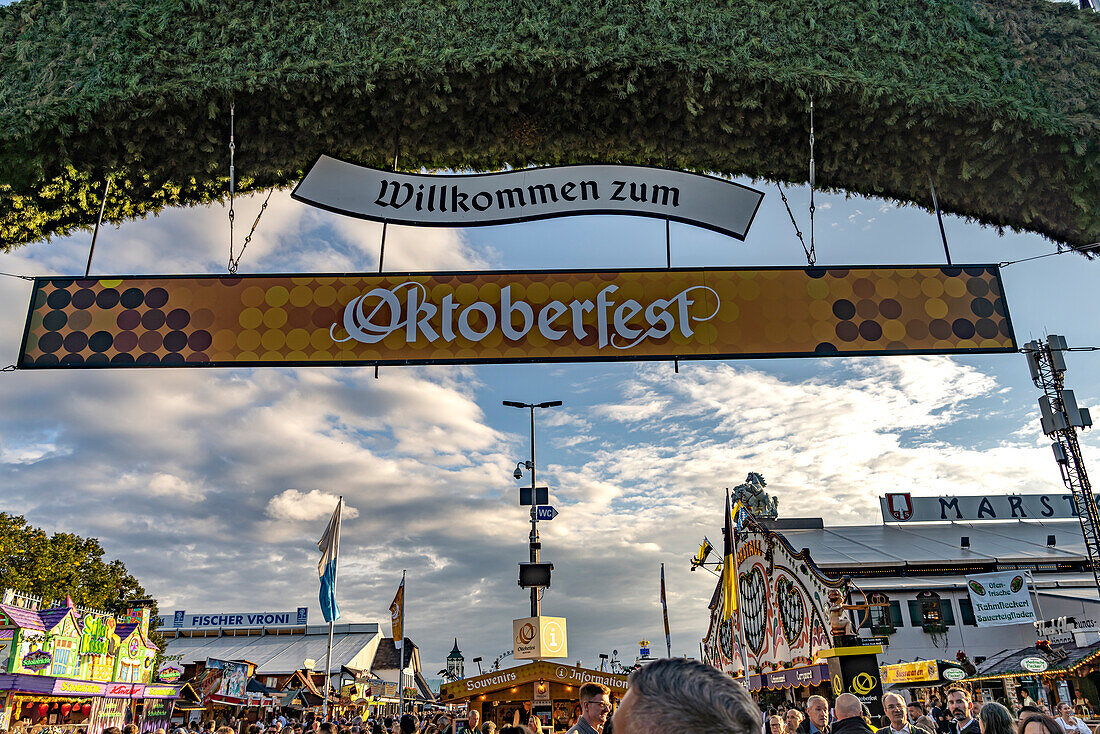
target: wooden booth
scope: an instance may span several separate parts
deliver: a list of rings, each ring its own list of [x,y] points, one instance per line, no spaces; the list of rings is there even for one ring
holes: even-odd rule
[[[580,713],[579,690],[584,683],[600,683],[610,688],[613,705],[617,703],[627,690],[627,676],[542,661],[538,661],[444,684],[441,688],[440,704],[466,704],[468,708],[479,711],[483,722],[491,721],[500,726],[511,725],[518,714],[521,720],[533,714],[546,726],[552,726],[554,732],[564,732],[575,722]]]

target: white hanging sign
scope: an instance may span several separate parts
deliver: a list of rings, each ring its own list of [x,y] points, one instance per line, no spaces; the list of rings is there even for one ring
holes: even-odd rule
[[[1029,585],[1023,571],[1010,571],[966,576],[967,584],[976,624],[979,627],[1034,623],[1036,619],[1029,592]]]
[[[357,218],[411,225],[459,227],[502,224],[565,216],[604,214],[636,215],[673,220],[709,229],[743,240],[763,198],[763,192],[713,176],[653,167],[614,165],[580,165],[536,168],[485,174],[442,175],[395,173],[349,163],[323,154],[293,191],[293,199]]]

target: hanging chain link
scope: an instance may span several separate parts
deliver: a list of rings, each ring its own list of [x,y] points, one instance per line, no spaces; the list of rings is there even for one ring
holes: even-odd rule
[[[241,248],[235,259],[230,261],[229,268],[230,274],[236,274],[241,259],[248,245],[251,241],[258,224],[264,212],[268,206],[269,201],[274,190],[274,188],[268,190],[267,195],[254,221],[248,234],[244,240]]]
[[[230,203],[228,215],[229,223],[229,255],[227,268],[231,275],[235,273],[234,256],[234,228],[235,212],[234,207],[235,185],[235,102],[231,101],[231,117],[229,149],[230,164],[229,168],[230,178]]]
[[[777,187],[780,193],[782,201],[794,227],[796,235],[806,255],[807,261],[811,266],[815,264],[815,258],[805,243],[802,231],[799,228],[796,221],[783,188],[777,180]]]
[[[814,234],[815,214],[816,209],[814,196],[816,183],[815,156],[814,151],[815,140],[814,133],[813,99],[811,94],[809,104],[810,121],[809,136],[810,149],[809,168],[810,201],[809,206],[810,228],[810,243],[807,248],[804,236],[797,223],[784,190],[780,182],[776,182],[780,195],[798,239],[804,251],[808,263],[812,268],[816,263],[815,240]]]
[[[251,241],[262,216],[268,205],[274,188],[269,189],[266,197],[253,223],[249,232],[242,244],[240,251],[235,254],[234,249],[235,195],[235,103],[231,101],[231,118],[229,147],[230,161],[230,203],[228,216],[229,220],[229,257],[227,266],[228,272],[232,275],[236,274],[245,250]]]
[[[814,148],[815,143],[814,128],[814,112],[813,95],[809,97],[809,111],[810,133],[809,138],[810,148],[809,171],[810,201],[809,207],[810,227],[810,246],[806,256],[811,267],[816,263],[815,240],[814,226],[815,222],[815,194],[816,178]]]

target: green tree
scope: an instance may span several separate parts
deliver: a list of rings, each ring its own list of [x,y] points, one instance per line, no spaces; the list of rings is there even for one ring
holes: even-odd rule
[[[41,597],[47,603],[70,596],[77,605],[103,610],[117,614],[124,612],[135,601],[146,601],[141,606],[151,606],[151,614],[156,616],[156,601],[148,599],[145,589],[120,560],[106,561],[98,538],[86,538],[70,533],[55,533],[51,536],[41,529],[32,526],[20,515],[0,513],[0,588],[7,588]]]

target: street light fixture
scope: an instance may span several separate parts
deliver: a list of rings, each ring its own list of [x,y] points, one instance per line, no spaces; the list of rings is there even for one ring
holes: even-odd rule
[[[531,459],[526,462],[518,462],[513,475],[517,480],[522,478],[521,466],[530,472],[532,505],[530,513],[531,529],[529,537],[530,563],[537,564],[539,560],[541,545],[538,532],[537,505],[533,503],[536,496],[535,430],[534,415],[534,408],[544,409],[561,406],[563,402],[559,400],[536,403],[527,403],[506,400],[501,403],[506,407],[511,407],[530,410]],[[541,604],[538,587],[531,587],[531,616],[536,617],[541,615]]]

